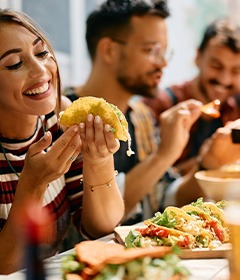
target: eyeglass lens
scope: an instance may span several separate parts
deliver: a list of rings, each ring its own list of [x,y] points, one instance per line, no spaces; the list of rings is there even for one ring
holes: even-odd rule
[[[160,63],[164,60],[166,60],[168,62],[170,61],[173,55],[173,51],[171,49],[163,50],[160,45],[155,45],[152,49],[150,55],[150,56],[156,63],[156,60],[159,64]]]

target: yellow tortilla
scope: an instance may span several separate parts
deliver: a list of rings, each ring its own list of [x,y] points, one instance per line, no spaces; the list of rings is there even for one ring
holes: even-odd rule
[[[220,220],[215,216],[214,217],[207,213],[207,212],[196,206],[188,205],[182,207],[183,210],[189,212],[194,212],[198,213],[199,216],[204,215],[206,220],[208,221],[212,221],[216,220],[219,228],[224,232],[224,241],[222,242],[229,242],[229,231],[227,227],[223,226]]]
[[[128,124],[125,117],[121,111],[117,107],[112,104],[108,103],[107,101],[102,98],[92,97],[91,95],[86,97],[81,97],[75,101],[69,106],[67,108],[60,117],[60,124],[66,127],[69,127],[73,125],[77,125],[83,122],[86,122],[87,116],[90,114],[97,116],[98,115],[102,119],[104,124],[109,124],[114,130],[114,134],[117,139],[124,141],[128,141]]]
[[[164,211],[164,212],[167,211],[171,216],[171,212],[175,213],[175,219],[178,220],[184,219],[185,220],[184,225],[188,224],[186,223],[191,223],[195,224],[195,229],[198,228],[200,232],[196,231],[195,234],[193,230],[190,226],[190,228],[186,227],[183,230],[183,225],[182,225],[178,228],[176,224],[176,228],[179,230],[181,230],[187,232],[193,235],[194,236],[200,236],[207,237],[210,241],[212,238],[212,234],[201,226],[200,225],[197,220],[196,217],[190,215],[186,212],[180,208],[172,206],[168,206]]]
[[[173,228],[169,228],[164,226],[162,226],[155,224],[152,222],[148,220],[143,221],[145,222],[143,223],[147,225],[147,226],[152,225],[155,227],[160,228],[164,230],[167,230],[168,231],[170,235],[175,236],[184,236],[189,238],[191,244],[193,244],[193,243],[195,239],[193,235],[189,233]]]
[[[168,206],[164,211],[164,212],[168,212],[168,215],[174,216],[175,217],[176,216],[180,218],[183,218],[188,221],[196,221],[196,218],[188,214],[180,208],[172,206]],[[174,215],[170,213],[173,212],[174,214]]]
[[[223,210],[216,206],[217,205],[211,202],[204,202],[203,204],[205,208],[209,209],[211,215],[212,215],[218,219],[224,227],[227,227],[227,220],[225,214]]]

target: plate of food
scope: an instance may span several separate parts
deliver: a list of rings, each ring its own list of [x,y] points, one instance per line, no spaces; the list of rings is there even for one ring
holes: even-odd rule
[[[160,279],[165,280],[186,279],[191,274],[186,267],[180,262],[180,258],[174,253],[172,248],[164,246],[159,247],[137,248],[129,248],[127,249],[122,245],[114,243],[106,243],[102,241],[94,240],[96,241],[84,241],[76,244],[74,253],[68,255],[62,258],[62,263],[61,270],[63,275],[63,279],[68,280],[111,280],[134,279],[149,280],[147,279],[155,280]]]
[[[205,202],[200,198],[195,202],[181,208],[170,206],[165,209],[163,213],[158,212],[151,218],[144,221],[144,225],[136,226],[120,226],[115,228],[115,236],[118,242],[129,248],[132,247],[149,247],[162,246],[179,247],[181,250],[180,258],[184,259],[189,258],[224,258],[231,251],[230,234],[227,224],[225,214],[222,208],[227,203],[223,201],[217,203]]]

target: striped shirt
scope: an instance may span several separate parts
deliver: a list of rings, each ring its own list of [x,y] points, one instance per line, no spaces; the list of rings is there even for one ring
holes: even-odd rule
[[[0,150],[0,231],[2,230],[7,220],[13,201],[18,182],[18,177],[11,168],[11,164],[16,173],[20,174],[23,168],[26,154],[30,145],[36,142],[44,135],[44,131],[48,130],[52,133],[53,143],[57,140],[62,133],[58,126],[56,114],[53,112],[45,116],[40,116],[34,134],[27,139],[21,140],[13,140],[0,137],[0,141],[4,148]],[[75,160],[70,169],[65,175],[50,183],[44,195],[43,204],[53,215],[56,227],[56,238],[51,248],[47,254],[47,256],[54,254],[58,249],[66,233],[72,217],[76,227],[80,230],[80,226],[83,190],[80,184],[80,179],[82,175],[82,160]]]

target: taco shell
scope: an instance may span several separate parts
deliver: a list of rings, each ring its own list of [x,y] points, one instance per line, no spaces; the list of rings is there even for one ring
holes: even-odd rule
[[[188,214],[180,208],[173,206],[169,206],[165,208],[164,212],[168,212],[170,216],[171,215],[173,215],[175,216],[176,214],[177,217],[185,219],[187,221],[197,221],[195,220],[197,219],[192,216]],[[172,211],[172,214],[171,213]]]
[[[166,230],[168,231],[170,235],[179,237],[180,236],[188,237],[188,239],[189,239],[191,243],[195,240],[193,235],[189,233],[179,230],[173,228],[169,228],[164,226],[161,226],[151,222],[152,221],[146,220],[145,219],[144,224],[146,224],[148,226],[152,225],[153,226],[160,229]]]
[[[196,206],[188,205],[182,207],[183,210],[189,212],[195,212],[199,214],[197,215],[204,216],[206,220],[210,222],[213,221],[217,220],[218,227],[223,231],[223,236],[224,236],[222,241],[225,242],[223,243],[229,242],[229,231],[227,227],[223,226],[223,225],[220,219],[216,218],[216,216],[213,216],[200,208]]]
[[[217,206],[215,206],[217,205],[211,202],[204,202],[203,204],[205,208],[209,209],[211,215],[215,216],[221,223],[224,227],[227,227],[227,221],[224,211]]]
[[[90,96],[82,97],[76,100],[69,106],[66,109],[60,116],[60,124],[66,127],[68,127],[79,124],[86,121],[88,115],[91,114],[95,116],[99,115],[104,124],[109,124],[113,128],[115,137],[116,138],[123,141],[128,141],[128,124],[124,115],[115,105],[109,103],[105,100],[103,98],[99,98]]]

